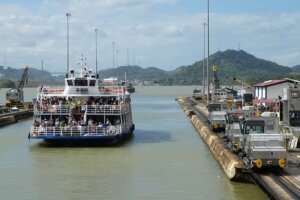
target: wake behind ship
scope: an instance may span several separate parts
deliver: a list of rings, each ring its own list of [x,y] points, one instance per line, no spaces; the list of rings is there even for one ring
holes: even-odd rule
[[[60,143],[58,144],[70,143],[95,144],[105,142],[117,142],[133,134],[134,126],[132,119],[130,94],[126,91],[125,86],[98,86],[98,77],[84,66],[78,76],[74,70],[70,70],[69,76],[65,78],[65,87],[50,87],[42,85],[38,87],[37,95],[37,99],[34,105],[34,112],[33,123],[28,138],[33,139],[41,139],[48,143]]]

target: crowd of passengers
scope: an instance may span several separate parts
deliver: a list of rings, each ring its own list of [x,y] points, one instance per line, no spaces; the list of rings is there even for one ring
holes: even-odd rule
[[[73,118],[65,117],[61,119],[57,117],[54,121],[52,118],[48,119],[44,119],[40,122],[36,120],[32,123],[34,128],[39,128],[42,133],[46,127],[48,131],[55,130],[59,130],[57,131],[63,130],[66,132],[71,131],[86,132],[96,132],[97,128],[101,130],[104,128],[108,131],[112,131],[116,129],[120,124],[120,120],[118,119],[111,119],[113,120],[106,119],[106,122],[104,123],[100,121],[96,121],[91,118],[86,121],[84,121],[81,117],[81,119],[77,121]]]
[[[42,102],[36,102],[36,108],[39,110],[43,109],[44,110],[60,110],[64,109],[68,110],[72,109],[73,114],[74,113],[76,112],[80,112],[84,111],[86,105],[90,106],[93,108],[100,108],[101,105],[108,105],[113,107],[111,108],[116,108],[117,105],[123,106],[123,103],[122,98],[110,97],[90,97],[84,100],[82,99],[78,99],[67,97],[69,98],[63,97],[49,97],[51,98],[46,98],[42,99]]]

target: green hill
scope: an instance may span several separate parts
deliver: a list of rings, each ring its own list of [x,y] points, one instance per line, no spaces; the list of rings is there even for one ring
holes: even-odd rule
[[[55,77],[52,76],[50,72],[45,70],[41,70],[29,67],[28,74],[28,82],[25,86],[34,86],[38,85],[43,82],[45,84],[55,84],[56,82]],[[3,87],[7,86],[7,83],[12,88],[12,84],[8,82],[13,82],[16,86],[18,83],[18,81],[21,77],[24,71],[24,68],[18,69],[10,67],[4,68],[6,67],[0,66],[0,78],[1,84],[0,86]]]
[[[131,81],[135,80],[146,81],[156,81],[160,80],[164,78],[166,74],[166,71],[153,67],[149,67],[144,69],[138,66],[121,66],[113,70],[112,68],[111,68],[99,71],[99,75],[100,79],[111,77],[117,77],[119,81],[120,80],[124,80],[125,73],[125,71],[127,75],[127,79]]]
[[[292,67],[290,68],[294,71],[292,72],[300,73],[300,64]]]
[[[292,69],[288,67],[279,65],[273,62],[258,58],[242,50],[238,51],[234,50],[227,50],[222,52],[220,51],[216,53],[211,55],[209,62],[210,66],[215,65],[217,66],[217,70],[218,76],[221,84],[232,84],[231,77],[238,77],[243,80],[251,84],[253,84],[264,80],[273,79],[279,78],[285,74],[292,72]],[[202,71],[203,61],[198,61],[192,65],[179,67],[173,71],[167,74],[167,77],[160,81],[161,84],[177,84],[182,85],[199,84],[202,80]],[[213,73],[209,73],[211,78],[212,74]],[[212,67],[210,67],[210,72],[211,72]]]
[[[210,81],[212,76],[212,65],[216,65],[219,80],[221,85],[232,84],[232,78],[237,77],[250,84],[255,84],[255,83],[270,79],[278,79],[286,77],[296,79],[300,79],[300,66],[296,66],[291,68],[277,64],[273,62],[258,58],[244,51],[227,50],[225,51],[220,51],[211,55],[209,63],[210,65]],[[149,81],[154,83],[158,83],[162,85],[199,85],[202,81],[202,71],[203,61],[198,61],[193,64],[186,66],[181,66],[172,71],[165,71],[154,67],[142,68],[138,66],[122,66],[112,69],[113,68],[98,71],[100,79],[106,78],[114,76],[120,80],[124,80],[125,72],[126,72],[128,80],[132,82],[135,80],[142,81]],[[55,84],[57,81],[62,82],[65,75],[58,77],[51,76],[51,72],[30,68],[29,71],[29,83],[32,82],[34,86],[38,83],[42,82],[46,84]],[[0,80],[11,80],[15,81],[19,79],[24,69],[15,69],[10,67],[6,68],[0,66]]]

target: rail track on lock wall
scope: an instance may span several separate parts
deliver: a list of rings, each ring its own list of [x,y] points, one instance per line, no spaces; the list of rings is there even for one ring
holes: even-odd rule
[[[199,117],[202,121],[206,122],[207,126],[208,124],[208,116],[203,112],[196,108],[195,109],[195,105],[199,104],[197,103],[199,102],[192,98],[186,98],[189,108],[193,111],[193,113]],[[204,105],[204,100],[203,103]]]
[[[300,181],[298,180],[281,169],[274,169],[266,171],[247,172],[249,180],[250,180],[261,188],[268,196],[271,199],[279,200],[284,199],[300,199]],[[202,120],[209,126],[208,122],[208,118],[207,114],[195,107],[200,103],[205,104],[207,103],[204,101],[198,101],[192,98],[186,98],[187,105],[189,106],[190,110]]]
[[[283,171],[281,170],[271,170],[273,171],[260,172],[250,173],[249,175],[252,180],[256,184],[272,199],[276,200],[289,199],[296,199],[294,200],[300,199],[300,186],[295,179],[295,178],[289,175]]]

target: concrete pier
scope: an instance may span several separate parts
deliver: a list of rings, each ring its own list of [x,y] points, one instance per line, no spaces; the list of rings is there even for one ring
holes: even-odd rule
[[[33,109],[27,109],[23,110],[17,111],[5,113],[4,114],[0,114],[0,127],[15,123],[20,120],[28,118],[33,116]]]
[[[181,106],[184,112],[188,117],[191,121],[196,130],[203,140],[207,145],[217,161],[229,179],[237,180],[238,179],[246,179],[246,175],[242,172],[245,167],[237,155],[231,152],[225,147],[224,143],[221,138],[217,136],[214,132],[210,131],[208,127],[203,120],[200,119],[193,111],[188,104],[186,99],[182,97],[178,97],[177,100]],[[196,109],[201,109],[200,107]]]

